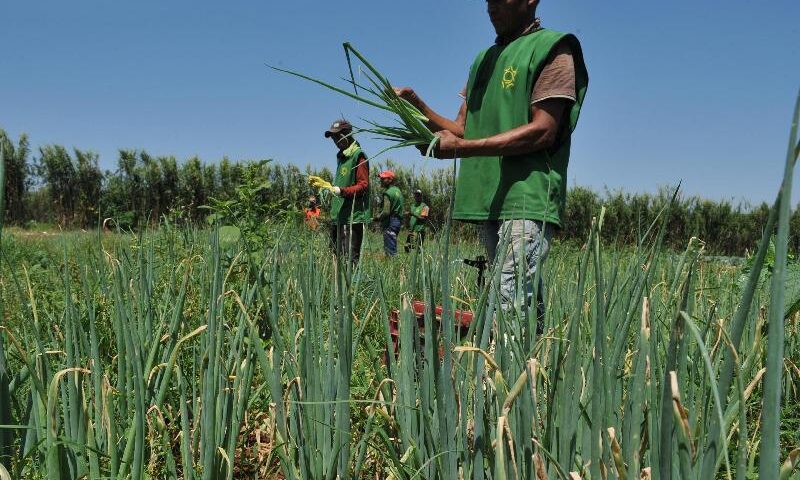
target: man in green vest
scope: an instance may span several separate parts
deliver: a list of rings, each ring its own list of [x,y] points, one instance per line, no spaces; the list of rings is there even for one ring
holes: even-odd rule
[[[335,253],[350,259],[355,264],[359,261],[365,223],[369,223],[371,216],[369,185],[369,167],[367,158],[353,137],[351,124],[347,120],[341,119],[335,121],[325,133],[325,138],[331,138],[338,150],[336,173],[332,184],[318,177],[310,177],[310,184],[319,189],[326,190],[332,194],[330,217],[331,221],[330,240]]]
[[[576,126],[588,83],[588,76],[579,42],[575,36],[542,28],[536,14],[538,0],[487,0],[488,14],[497,36],[494,44],[478,54],[470,70],[460,110],[454,121],[435,112],[408,87],[396,88],[397,94],[414,104],[429,120],[428,125],[439,137],[439,147],[434,153],[437,158],[461,158],[456,190],[453,218],[482,224],[484,242],[490,258],[502,268],[500,292],[503,309],[519,308],[524,311],[533,304],[533,292],[538,292],[536,303],[540,331],[542,327],[544,308],[541,283],[535,284],[536,273],[547,256],[553,231],[561,226],[565,204],[571,135]]]
[[[429,214],[429,209],[428,205],[424,203],[423,198],[422,191],[417,188],[414,192],[414,202],[409,211],[409,232],[406,239],[405,252],[407,253],[424,243],[425,235],[425,231]]]
[[[397,240],[401,226],[404,200],[400,189],[394,184],[395,178],[395,172],[388,170],[379,173],[381,184],[385,188],[382,198],[381,212],[372,220],[381,222],[383,232],[384,250],[386,255],[392,257],[397,254]]]

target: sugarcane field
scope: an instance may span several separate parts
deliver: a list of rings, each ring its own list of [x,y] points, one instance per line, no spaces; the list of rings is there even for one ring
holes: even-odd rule
[[[463,480],[800,480],[800,192],[794,167],[800,155],[800,2],[637,2],[630,4],[524,0],[303,3],[175,1],[16,2],[5,6],[0,42],[8,47],[0,82],[0,480],[288,479]]]

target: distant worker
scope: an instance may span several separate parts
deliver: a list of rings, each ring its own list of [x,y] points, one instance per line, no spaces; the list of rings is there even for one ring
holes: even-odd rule
[[[305,211],[305,222],[308,227],[312,230],[317,230],[319,226],[319,222],[320,210],[319,203],[316,196],[312,195],[313,196],[309,196],[307,208],[306,206]]]
[[[369,167],[367,158],[352,135],[352,126],[347,120],[341,119],[334,122],[325,133],[325,138],[331,138],[338,150],[337,157],[337,166],[334,180],[332,184],[319,177],[311,176],[309,180],[311,185],[321,190],[326,190],[333,195],[330,214],[331,223],[330,238],[334,252],[351,260],[356,265],[360,257],[365,223],[369,223],[371,219],[369,184]]]
[[[423,198],[422,191],[417,188],[414,192],[414,202],[409,211],[409,232],[406,239],[405,252],[408,253],[424,243],[427,223],[429,214],[429,209],[428,205],[424,203]]]
[[[395,172],[388,170],[379,173],[381,184],[385,190],[382,197],[381,213],[373,219],[380,222],[383,230],[384,250],[386,255],[391,257],[397,255],[397,240],[401,226],[403,209],[403,196],[399,188],[394,184],[395,178]]]

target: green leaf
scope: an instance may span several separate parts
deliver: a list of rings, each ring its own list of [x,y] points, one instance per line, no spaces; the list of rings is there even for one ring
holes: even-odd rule
[[[218,236],[219,234],[219,245],[221,250],[228,250],[233,248],[237,245],[240,240],[242,235],[240,229],[235,226],[223,226],[219,228]]]

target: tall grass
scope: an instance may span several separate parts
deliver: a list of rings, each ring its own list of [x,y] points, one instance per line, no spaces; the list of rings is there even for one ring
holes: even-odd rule
[[[4,338],[0,334],[0,425],[10,425],[14,424],[11,414],[11,398],[9,390],[10,377],[6,360]],[[10,465],[13,452],[13,436],[12,431],[5,429],[0,429],[0,479],[4,480],[10,476],[5,465]],[[4,149],[0,148],[0,261],[2,261],[3,235],[3,226],[5,210],[5,162]],[[5,318],[4,303],[1,291],[0,294],[0,319]]]
[[[234,456],[244,416],[250,405],[255,366],[253,330],[246,310],[254,312],[255,286],[246,286],[239,290],[226,288],[225,277],[236,264],[223,269],[219,253],[206,259],[186,259],[164,266],[155,260],[156,243],[142,243],[134,250],[102,251],[76,265],[70,261],[65,247],[62,269],[62,294],[57,311],[40,308],[40,297],[25,268],[13,279],[24,298],[26,324],[13,331],[3,328],[20,369],[11,386],[11,396],[19,416],[14,460],[8,464],[15,478],[35,478],[45,471],[48,478],[142,478],[157,471],[162,478],[232,478]],[[191,290],[203,309],[185,303]]]
[[[791,130],[783,180],[779,194],[778,223],[775,265],[772,276],[768,339],[765,382],[763,402],[764,421],[762,431],[760,466],[760,474],[775,477],[779,474],[780,460],[780,450],[779,445],[782,377],[784,369],[784,334],[785,330],[784,311],[784,288],[788,255],[789,220],[793,173],[798,154],[797,132],[800,113],[800,95],[798,95],[795,110],[795,115]]]
[[[44,246],[48,256],[33,262],[20,238],[0,238],[0,408],[0,478],[199,478],[289,478],[502,479],[506,478],[623,479],[791,478],[799,453],[779,441],[784,390],[796,394],[795,358],[800,358],[799,344],[783,333],[798,331],[797,315],[782,293],[787,289],[786,225],[793,164],[797,160],[796,112],[784,181],[743,284],[736,282],[743,270],[706,261],[703,241],[692,237],[677,255],[663,247],[673,203],[665,206],[630,251],[609,250],[601,239],[608,220],[600,209],[582,250],[554,252],[545,267],[548,300],[544,335],[536,335],[535,320],[524,308],[499,309],[499,271],[493,270],[485,289],[473,288],[474,273],[456,266],[462,256],[478,247],[456,243],[448,230],[424,250],[391,261],[372,257],[370,247],[354,272],[330,255],[322,239],[276,225],[274,245],[256,253],[219,244],[216,232],[167,228],[125,238],[96,231],[88,242],[68,234]],[[456,308],[470,308],[476,316],[463,338],[453,328]],[[400,309],[400,341],[396,352],[387,326],[392,308]],[[428,302],[421,329],[411,310],[412,298]],[[774,268],[764,272],[770,243],[776,228]],[[441,318],[435,317],[434,304],[444,305]]]

